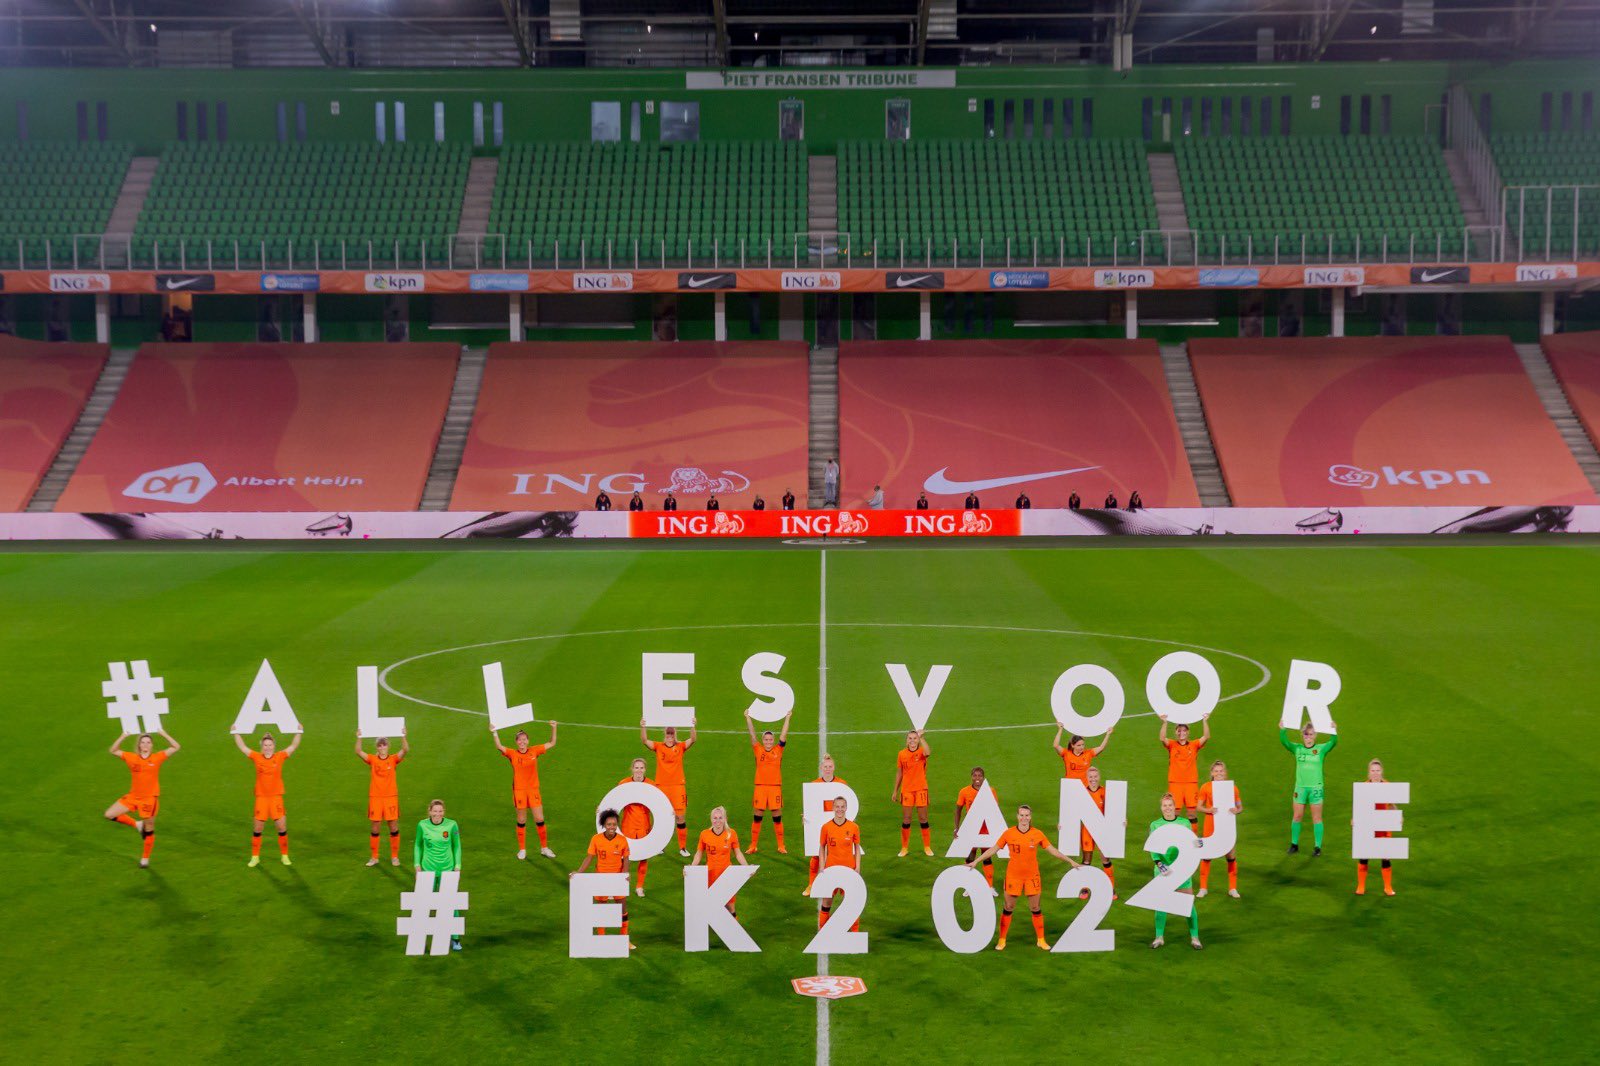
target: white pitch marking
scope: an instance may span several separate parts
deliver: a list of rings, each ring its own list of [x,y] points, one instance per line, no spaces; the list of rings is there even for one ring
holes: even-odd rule
[[[819,756],[827,750],[827,600],[826,591],[827,581],[826,548],[819,552],[820,567],[819,590],[819,666],[818,689],[818,720]],[[819,996],[816,1003],[817,1018],[816,1055],[817,1066],[830,1066],[831,1050],[830,1012],[829,1000]],[[829,956],[825,953],[818,953],[818,975],[823,976],[829,975]]]

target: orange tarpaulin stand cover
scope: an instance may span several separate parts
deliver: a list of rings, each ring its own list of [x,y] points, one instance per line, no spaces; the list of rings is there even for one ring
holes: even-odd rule
[[[109,347],[97,344],[51,343],[4,338],[0,343],[0,510],[23,510],[77,420],[109,354]]]

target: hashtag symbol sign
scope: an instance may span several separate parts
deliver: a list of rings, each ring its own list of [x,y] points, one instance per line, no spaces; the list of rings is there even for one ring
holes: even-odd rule
[[[147,660],[130,662],[113,662],[108,664],[110,680],[102,682],[102,694],[108,699],[107,717],[120,720],[122,733],[129,734],[160,731],[161,717],[169,712],[168,700],[162,697],[164,678],[151,676]]]
[[[459,890],[460,871],[448,871],[437,874],[420,870],[416,875],[414,891],[401,893],[400,907],[404,913],[397,919],[397,934],[406,937],[406,955],[445,955],[450,951],[450,938],[464,935],[465,919],[460,913],[468,909],[468,894]]]

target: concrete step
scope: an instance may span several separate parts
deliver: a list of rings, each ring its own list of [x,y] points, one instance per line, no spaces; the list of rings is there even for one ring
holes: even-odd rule
[[[1174,155],[1170,153],[1148,153],[1147,164],[1156,203],[1159,229],[1171,231],[1189,229],[1186,205]]]
[[[475,240],[485,236],[492,205],[494,189],[498,173],[498,159],[490,157],[474,157],[470,164],[468,179],[458,216],[457,232],[461,237]]]
[[[1232,506],[1221,471],[1192,372],[1185,345],[1161,345],[1161,354],[1175,415],[1202,506],[1215,507]]]
[[[31,512],[47,512],[52,510],[104,420],[123,383],[137,349],[114,349],[93,388],[77,421],[47,470],[26,509]]]
[[[125,245],[133,233],[148,196],[159,161],[157,157],[135,157],[131,160],[103,234],[103,240],[109,244]],[[109,257],[114,252],[120,257],[124,250],[107,247],[106,252]],[[115,265],[123,265],[119,258]]]
[[[487,348],[463,348],[445,417],[423,492],[420,511],[447,511],[462,458],[466,438],[474,416],[487,358]]]
[[[1548,415],[1554,423],[1593,489],[1600,494],[1600,453],[1571,407],[1570,401],[1549,363],[1540,344],[1514,344],[1526,372]]]
[[[838,401],[838,367],[839,353],[837,348],[812,348],[809,356],[808,379],[809,424],[808,435],[809,451],[808,506],[817,507],[822,505],[823,473],[829,458],[839,457],[843,468],[843,457],[839,456]]]

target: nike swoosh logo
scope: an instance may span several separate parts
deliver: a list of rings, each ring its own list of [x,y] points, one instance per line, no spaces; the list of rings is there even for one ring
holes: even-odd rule
[[[952,481],[947,478],[948,466],[929,476],[924,484],[924,491],[937,494],[961,494],[1051,478],[1098,469],[1098,465],[1084,467],[973,481]]]
[[[1423,282],[1431,282],[1448,276],[1455,272],[1452,270],[1447,270],[1443,271],[1432,272],[1424,271],[1420,273],[1420,280]]]
[[[199,283],[201,279],[197,277],[196,278],[180,279],[168,279],[166,283],[166,289],[171,290],[182,289]]]
[[[901,288],[908,287],[932,280],[933,275],[928,274],[911,277],[896,277],[895,286]]]
[[[692,277],[687,280],[687,286],[692,289],[703,287],[707,285],[716,283],[727,279],[725,275],[714,275],[712,276],[698,278]]]

